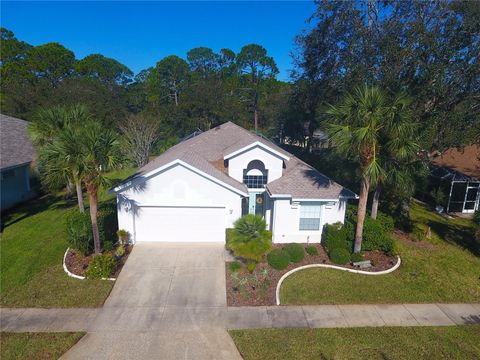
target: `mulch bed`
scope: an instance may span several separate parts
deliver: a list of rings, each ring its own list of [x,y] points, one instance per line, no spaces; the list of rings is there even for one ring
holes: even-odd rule
[[[86,256],[79,252],[72,249],[70,249],[67,254],[65,259],[65,263],[68,270],[72,273],[79,276],[85,276],[86,271],[89,265],[92,260],[94,255],[93,253]],[[129,255],[133,248],[133,245],[126,245],[125,248],[125,255],[121,257],[117,264],[114,273],[109,277],[115,278],[118,276],[126,261]],[[115,257],[116,246],[110,251],[106,251],[102,254],[110,254]]]
[[[395,229],[394,228],[393,234],[395,239],[396,239],[410,246],[413,246],[424,249],[431,250],[435,249],[435,245],[427,241],[423,241],[413,240],[411,236],[407,233],[401,230]]]
[[[311,264],[327,264],[339,266],[330,261],[326,252],[320,244],[309,244],[318,248],[318,255],[310,255],[305,252],[305,257],[303,261],[298,263],[290,263],[286,269],[282,270],[276,270],[270,267],[266,261],[258,264],[254,272],[251,275],[244,267],[234,275],[230,271],[228,261],[226,264],[226,279],[227,301],[228,306],[258,306],[275,305],[276,301],[276,286],[281,277],[287,272],[298,267]],[[360,269],[364,271],[375,272],[386,270],[394,266],[397,262],[397,258],[389,256],[379,251],[366,251],[364,254],[364,260],[371,260],[373,265],[372,268]],[[342,266],[346,268],[359,269],[349,264]],[[273,248],[280,248],[285,245],[275,244]]]

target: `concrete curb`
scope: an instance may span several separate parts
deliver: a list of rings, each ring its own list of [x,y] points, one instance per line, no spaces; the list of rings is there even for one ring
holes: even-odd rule
[[[83,280],[87,277],[76,275],[69,271],[66,265],[65,260],[70,248],[67,248],[63,258],[63,268],[65,273],[70,277],[82,280]],[[117,279],[115,278],[102,278],[101,280],[115,281]]]
[[[276,291],[276,305],[280,305],[280,288],[283,282],[287,277],[296,272],[304,269],[320,267],[334,269],[358,274],[367,275],[384,275],[392,272],[396,270],[401,264],[401,258],[397,255],[397,263],[391,268],[386,270],[375,272],[371,272],[351,269],[333,265],[323,264],[312,264],[299,267],[291,270],[284,274],[280,279],[277,284]]]

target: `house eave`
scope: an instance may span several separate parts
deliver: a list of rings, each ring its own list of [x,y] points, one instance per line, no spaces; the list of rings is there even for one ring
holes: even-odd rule
[[[274,149],[262,143],[263,142],[256,141],[242,148],[235,151],[224,156],[224,160],[227,160],[236,156],[244,152],[248,151],[248,150],[257,146],[262,148],[267,151],[272,153],[277,156],[287,161],[291,158]]]

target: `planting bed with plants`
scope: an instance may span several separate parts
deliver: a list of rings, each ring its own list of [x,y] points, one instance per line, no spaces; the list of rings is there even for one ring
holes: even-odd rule
[[[99,262],[104,262],[99,266],[105,269],[105,273],[107,273],[109,268],[113,268],[112,269],[109,275],[104,277],[109,277],[116,278],[121,271],[133,247],[132,245],[128,245],[124,246],[124,255],[120,256],[116,253],[120,253],[123,251],[118,249],[123,245],[118,245],[108,251],[104,251],[100,256],[108,259]],[[95,256],[93,253],[86,255],[77,250],[69,249],[65,259],[65,263],[69,271],[75,275],[88,277],[87,271]]]
[[[324,264],[340,266],[352,269],[360,269],[353,263],[366,260],[371,266],[360,270],[372,272],[384,271],[391,268],[397,263],[396,248],[391,232],[393,225],[391,218],[381,216],[378,220],[367,221],[364,239],[364,251],[352,255],[354,223],[348,219],[345,224],[325,225],[323,232],[322,244],[271,244],[271,233],[265,230],[266,224],[261,218],[248,214],[237,221],[234,228],[227,231],[227,249],[231,251],[237,260],[226,264],[226,280],[227,302],[228,306],[251,306],[274,305],[276,301],[276,287],[279,280],[286,272],[305,265],[316,264]]]

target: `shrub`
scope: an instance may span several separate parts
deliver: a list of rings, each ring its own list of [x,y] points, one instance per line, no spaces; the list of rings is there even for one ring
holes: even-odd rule
[[[363,232],[362,250],[371,251],[376,250],[380,250],[386,253],[391,254],[393,250],[394,245],[394,241],[390,233],[386,233],[384,229],[384,224],[377,220],[374,220],[370,218],[366,218],[365,220]]]
[[[305,249],[305,250],[308,254],[312,256],[317,255],[318,255],[318,251],[317,247],[313,246],[307,246]]]
[[[267,260],[269,265],[273,268],[278,270],[282,270],[286,268],[289,264],[290,262],[290,258],[288,252],[282,249],[273,249],[267,256]]]
[[[98,207],[98,220],[99,233],[101,244],[111,239],[115,239],[116,235],[116,229],[118,229],[117,209],[116,202],[110,201],[100,203]]]
[[[238,261],[234,261],[234,262],[229,263],[229,268],[232,273],[238,272],[241,268],[241,264]]]
[[[117,255],[115,256],[121,257],[125,255],[125,250],[124,246],[120,245],[122,246],[119,246],[116,250],[115,254]]]
[[[76,207],[67,213],[66,218],[66,228],[67,240],[69,247],[78,251],[85,255],[89,253],[93,248],[93,237],[90,216],[86,213],[80,213]]]
[[[360,252],[356,253],[352,253],[350,257],[352,262],[358,262],[363,261],[364,257],[363,259],[363,254]]]
[[[377,221],[380,223],[383,228],[385,232],[385,233],[389,234],[393,232],[394,228],[394,221],[392,217],[387,215],[383,213],[378,213],[377,217]]]
[[[103,251],[109,252],[110,251],[113,249],[113,242],[109,241],[105,241],[103,244]]]
[[[248,262],[246,265],[246,267],[249,272],[249,273],[253,273],[257,265],[257,263],[255,262]]]
[[[350,262],[350,255],[349,251],[343,248],[336,248],[329,252],[329,256],[331,261],[336,264],[346,264]]]
[[[301,245],[296,243],[292,243],[287,245],[283,249],[288,252],[290,259],[291,262],[296,263],[300,262],[304,259],[305,253],[304,247]]]
[[[480,226],[480,210],[477,210],[474,214],[473,219],[474,223]]]
[[[262,217],[248,214],[239,219],[235,222],[233,231],[229,233],[226,245],[227,249],[231,250],[236,257],[240,257],[256,262],[260,261],[264,254],[270,250],[272,246],[272,235],[270,231],[266,230],[266,223]]]
[[[424,227],[420,224],[414,224],[411,234],[411,239],[414,241],[421,241],[425,240],[426,235],[426,231]]]
[[[82,215],[77,208],[70,210],[66,217],[66,229],[68,245],[72,248],[81,252],[86,255],[93,250],[93,236],[90,217],[88,213],[88,208]],[[116,209],[116,206],[110,202],[101,203],[98,208],[98,223],[100,239],[101,243],[105,246],[105,242],[115,238],[115,229],[118,228]]]
[[[334,224],[325,224],[323,232],[323,238],[322,242],[325,247],[329,252],[337,248],[341,248],[345,249],[349,251],[351,248],[351,243],[347,240],[348,236],[348,225],[344,225],[338,222]]]
[[[123,229],[119,229],[116,233],[117,236],[120,243],[120,244],[125,245],[129,242],[130,235],[129,232]]]
[[[91,279],[95,279],[108,278],[112,273],[116,265],[116,261],[111,255],[107,254],[98,255],[94,256],[92,261],[89,265],[86,272],[86,277]]]

